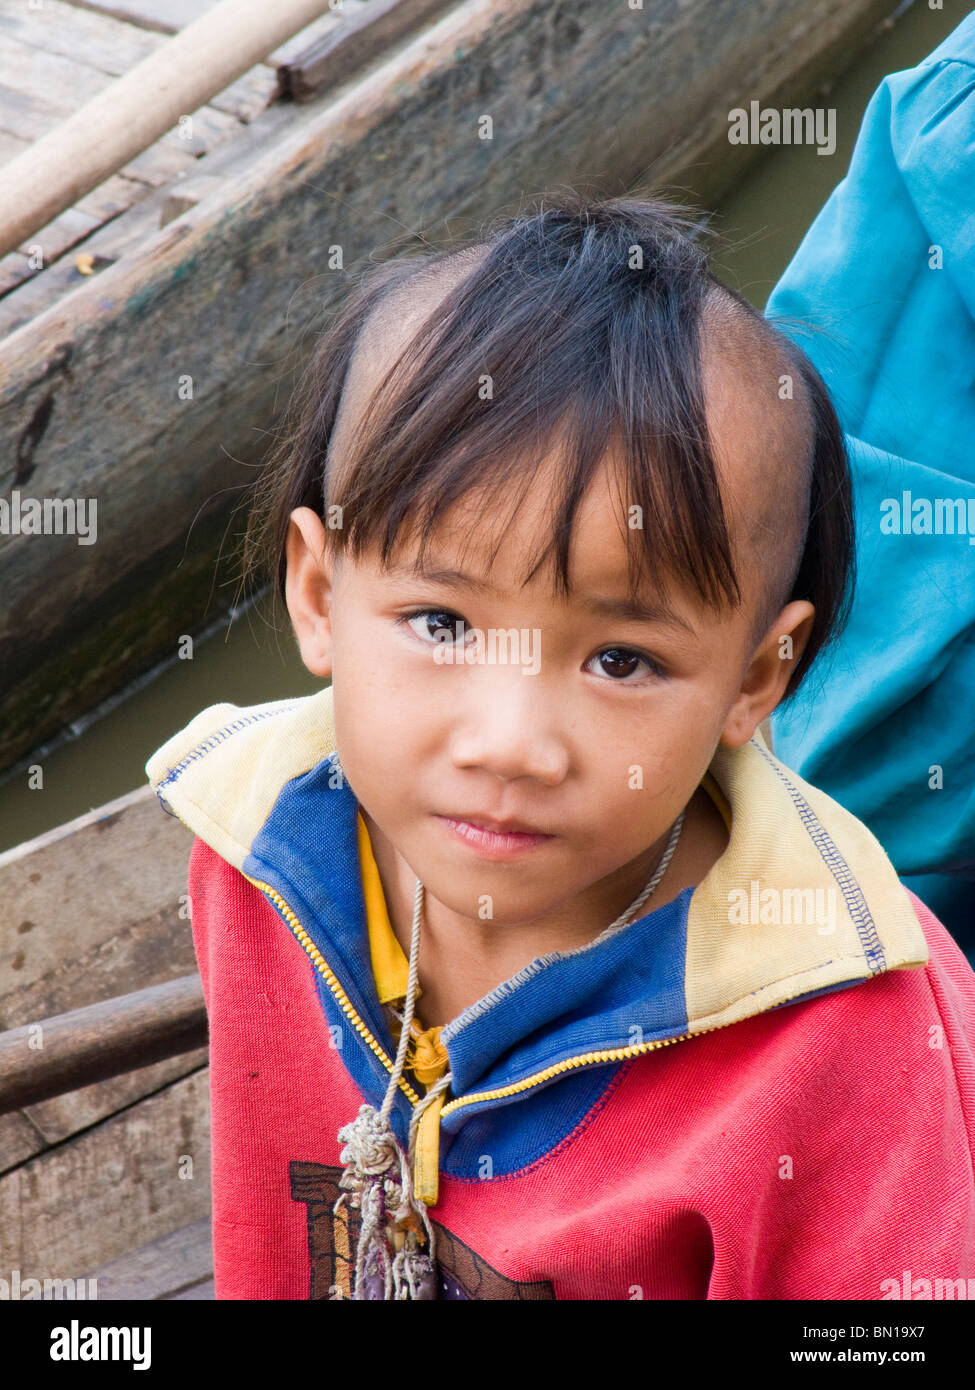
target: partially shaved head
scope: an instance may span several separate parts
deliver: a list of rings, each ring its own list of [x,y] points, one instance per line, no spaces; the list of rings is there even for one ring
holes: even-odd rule
[[[809,483],[813,452],[813,422],[806,389],[780,336],[763,320],[756,321],[724,287],[716,283],[703,304],[700,334],[700,355],[708,424],[735,555],[748,591],[746,602],[754,607],[753,638],[758,641],[788,598],[798,566],[808,520]],[[364,323],[351,360],[328,450],[328,464],[336,489],[341,491],[349,446],[374,393],[430,315],[435,315],[452,291],[482,263],[491,248],[485,243],[463,248],[432,267],[420,263],[415,273],[380,299]]]
[[[781,336],[769,324],[748,314],[722,286],[716,286],[705,302],[701,331],[701,359],[709,430],[721,485],[722,499],[740,561],[755,604],[754,635],[757,641],[789,598],[799,565],[808,525],[815,423],[807,389]]]
[[[289,518],[296,506],[336,513],[326,537],[335,559],[377,548],[385,566],[404,531],[420,539],[419,562],[439,522],[464,496],[478,494],[478,531],[516,512],[553,456],[551,521],[537,533],[554,559],[556,586],[567,592],[575,520],[589,489],[611,462],[618,471],[618,516],[631,562],[631,591],[684,592],[718,613],[741,610],[754,644],[759,644],[790,600],[805,600],[816,612],[786,692],[792,694],[818,650],[841,628],[849,612],[854,561],[852,490],[843,436],[825,385],[799,346],[711,273],[694,216],[662,198],[627,197],[593,202],[571,195],[548,199],[540,211],[500,219],[480,240],[457,249],[371,267],[324,339],[304,397],[292,402],[299,421],[279,459],[279,489],[265,505],[267,548],[275,553],[282,594]]]
[[[403,352],[413,340],[426,319],[440,307],[447,295],[483,261],[489,250],[488,246],[480,244],[463,248],[433,266],[420,262],[413,274],[381,297],[364,322],[349,364],[336,421],[328,444],[327,469],[337,490],[342,486],[344,464],[348,457],[352,437],[363,421],[366,409],[374,393]]]

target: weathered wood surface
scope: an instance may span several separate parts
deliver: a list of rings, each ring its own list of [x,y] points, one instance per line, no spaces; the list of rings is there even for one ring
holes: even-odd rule
[[[0,856],[0,898],[5,916],[0,941],[0,1030],[21,1028],[48,1017],[192,973],[196,970],[186,896],[186,876],[191,838],[183,824],[163,812],[148,785]],[[0,1172],[94,1124],[206,1063],[207,1050],[201,1048],[0,1116]]]
[[[110,79],[95,67],[51,54],[0,33],[0,57],[10,71],[10,85],[30,96],[40,87],[51,109],[59,109],[62,119],[28,150],[4,167],[5,202],[0,211],[0,253],[8,253],[174,128],[189,121],[187,146],[194,154],[193,141],[213,145],[240,126],[236,118],[205,107],[210,98],[244,74],[270,50],[320,15],[329,0],[281,0],[271,9],[264,0],[224,0],[118,78]]]
[[[342,25],[321,26],[322,32],[313,38],[307,29],[275,54],[275,59],[283,89],[296,101],[303,102],[313,99],[325,88],[338,86],[350,71],[364,65],[383,48],[388,47],[423,22],[448,9],[452,0],[385,0],[347,0],[342,9]]]
[[[753,98],[803,104],[820,80],[848,63],[891,0],[783,0],[757,7],[742,0],[647,0],[641,12],[600,0],[467,0],[339,94],[296,109],[288,135],[215,194],[164,227],[142,246],[22,327],[0,346],[0,495],[93,497],[98,503],[98,544],[80,548],[69,535],[0,537],[0,574],[5,600],[0,626],[0,766],[13,762],[130,678],[171,653],[181,634],[198,631],[240,595],[214,583],[213,561],[263,451],[268,427],[313,344],[314,330],[344,291],[346,275],[326,268],[326,248],[341,245],[346,269],[380,251],[394,252],[465,229],[549,186],[568,183],[609,193],[648,179],[672,180],[694,163],[693,183],[708,200],[730,185],[762,150],[727,143],[727,110]],[[478,120],[493,115],[493,139],[478,139]],[[180,378],[192,378],[192,401],[178,398]]]
[[[0,1262],[6,1270],[19,1268],[22,1277],[79,1277],[154,1240],[208,1217],[210,1209],[210,1169],[208,1069],[200,1069],[0,1177]]]
[[[100,14],[130,21],[134,24],[165,34],[172,34],[189,25],[214,7],[218,0],[75,0],[76,4]]]
[[[141,1301],[173,1299],[197,1301],[214,1298],[212,1232],[210,1218],[204,1218],[183,1228],[163,1236],[93,1271],[87,1277],[97,1279],[97,1297],[99,1301],[137,1300]]]
[[[165,813],[147,785],[0,856],[0,897],[4,917],[0,941],[0,1029],[19,1031],[51,1014],[96,1006],[121,994],[175,991],[194,1027],[181,1041],[192,1050],[0,1115],[0,1266],[20,1269],[24,1277],[77,1277],[196,1222],[208,1226],[210,1195],[207,1047],[198,1046],[203,1019],[186,895],[186,873],[192,838],[180,821]],[[152,1297],[207,1298],[212,1264],[196,1229],[192,1271]],[[57,1038],[46,1029],[45,1049],[57,1056]],[[102,1048],[111,1039],[101,1030],[96,1040]],[[126,1066],[148,1055],[142,1051],[131,1054]],[[146,1041],[141,1030],[133,1047],[143,1049]]]
[[[185,879],[192,838],[183,824],[163,811],[148,785],[50,832],[0,855],[0,900],[4,905],[5,927],[0,943],[0,1028],[7,1030],[191,973],[195,969]]]
[[[207,1042],[206,1013],[200,977],[195,973],[141,990],[132,992],[0,1034],[0,1115],[157,1062],[198,1049]]]

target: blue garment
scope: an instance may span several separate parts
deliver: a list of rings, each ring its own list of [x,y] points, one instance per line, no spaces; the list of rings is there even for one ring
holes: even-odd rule
[[[805,349],[829,387],[847,439],[855,490],[858,579],[849,627],[812,667],[800,694],[771,715],[775,755],[845,806],[872,829],[908,885],[930,904],[972,959],[975,948],[975,308],[975,12],[917,67],[887,75],[868,104],[847,175],[830,196],[769,299],[765,313]],[[942,524],[943,534],[926,534],[926,501]],[[815,326],[811,333],[779,317],[799,318]]]

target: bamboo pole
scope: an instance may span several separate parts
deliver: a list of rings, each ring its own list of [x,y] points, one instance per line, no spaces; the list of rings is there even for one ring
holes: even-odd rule
[[[198,1048],[207,1043],[207,1020],[200,976],[193,974],[0,1033],[0,1115]]]
[[[2,168],[3,211],[0,215],[0,257],[13,250],[177,124],[181,116],[189,115],[333,5],[327,0],[225,0],[183,30]]]

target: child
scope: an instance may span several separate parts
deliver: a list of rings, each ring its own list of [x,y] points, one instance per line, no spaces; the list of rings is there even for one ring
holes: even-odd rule
[[[738,1299],[931,1297],[932,1281],[975,1279],[975,976],[940,923],[899,881],[881,846],[858,820],[771,755],[758,726],[795,689],[847,612],[852,566],[851,491],[842,434],[821,379],[798,348],[713,277],[686,216],[660,199],[564,199],[498,224],[472,246],[373,268],[328,331],[267,477],[249,549],[276,572],[306,667],[332,684],[309,698],[206,709],[151,757],[146,770],[160,798],[195,834],[189,877],[193,930],[210,1020],[215,1275],[218,1298]]]

